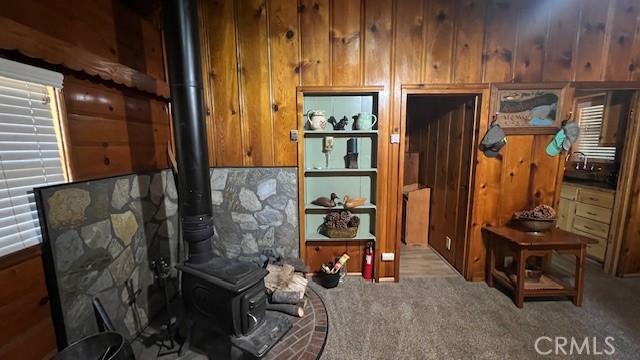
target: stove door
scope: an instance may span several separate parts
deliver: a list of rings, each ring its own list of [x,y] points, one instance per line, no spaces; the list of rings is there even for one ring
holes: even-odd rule
[[[242,296],[241,307],[242,325],[242,333],[246,335],[250,333],[259,325],[264,321],[267,301],[267,295],[263,284],[258,284],[263,286],[257,286],[245,292]]]

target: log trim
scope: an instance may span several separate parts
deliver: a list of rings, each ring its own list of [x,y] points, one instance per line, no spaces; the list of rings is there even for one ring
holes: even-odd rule
[[[61,65],[73,70],[84,72],[93,76],[97,76],[102,79],[159,96],[168,100],[170,92],[168,83],[126,66],[109,60],[91,53],[79,47],[23,25],[8,18],[0,16],[0,42],[0,49],[15,50],[28,57],[40,59],[52,64]]]

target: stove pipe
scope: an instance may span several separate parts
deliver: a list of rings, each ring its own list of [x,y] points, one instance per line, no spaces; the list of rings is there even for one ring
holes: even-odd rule
[[[188,243],[189,255],[187,263],[199,264],[208,262],[213,256],[210,240],[213,236],[212,204],[209,177],[208,152],[203,101],[203,92],[198,30],[197,0],[163,0],[164,30],[167,64],[170,82],[173,124],[178,172],[178,186],[181,218],[184,240]]]

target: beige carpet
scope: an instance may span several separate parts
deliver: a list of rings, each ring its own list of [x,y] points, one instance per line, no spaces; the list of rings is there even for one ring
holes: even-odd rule
[[[583,308],[576,307],[569,301],[526,301],[523,309],[516,308],[509,297],[496,289],[488,288],[485,283],[469,283],[458,277],[408,278],[397,283],[369,284],[354,276],[334,290],[319,289],[318,292],[325,302],[329,317],[329,335],[322,360],[395,359],[567,359],[594,358],[590,356],[538,356],[534,349],[535,340],[541,336],[572,336],[581,342],[586,337],[596,337],[602,351],[604,337],[613,336],[616,354],[612,357],[595,356],[595,358],[638,359],[640,349],[640,278],[623,279],[607,276],[592,266],[587,273]]]

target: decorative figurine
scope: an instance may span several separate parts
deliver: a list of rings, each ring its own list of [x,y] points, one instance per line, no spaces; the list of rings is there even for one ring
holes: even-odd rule
[[[351,209],[364,205],[366,202],[366,198],[362,197],[351,197],[347,195],[345,195],[343,201],[345,209]]]
[[[316,110],[311,110],[306,114],[307,116],[307,121],[309,125],[309,129],[312,130],[324,130],[325,127],[327,122],[324,113],[324,111]]]
[[[377,122],[377,117],[375,114],[367,113],[359,113],[356,118],[355,125],[356,129],[361,130],[371,130],[373,127]]]
[[[352,138],[347,141],[347,153],[345,157],[345,164],[347,169],[358,169],[358,159],[357,144],[357,140],[356,138]]]
[[[329,118],[328,122],[331,124],[332,124],[334,130],[345,130],[346,127],[348,123],[348,119],[345,115],[340,121],[336,121],[336,120],[333,116]]]
[[[336,205],[335,199],[338,199],[338,197],[335,193],[331,193],[330,198],[324,197],[319,197],[311,202],[312,204],[324,207],[331,208],[335,207]]]

